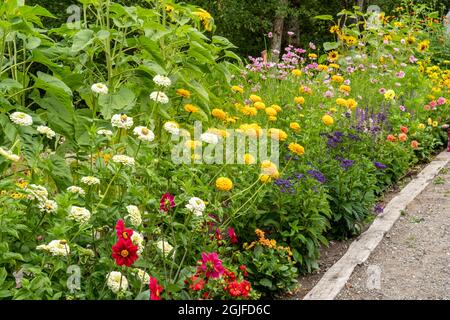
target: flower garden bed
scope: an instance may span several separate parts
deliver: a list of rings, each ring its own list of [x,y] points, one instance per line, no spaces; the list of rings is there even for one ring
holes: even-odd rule
[[[298,288],[297,276],[318,269],[319,248],[332,240],[356,236],[382,207],[377,200],[416,164],[426,162],[434,152],[447,145],[450,86],[449,61],[439,61],[432,48],[449,45],[441,19],[422,5],[399,8],[397,17],[377,16],[379,23],[371,24],[362,12],[341,12],[336,23],[331,16],[317,17],[328,21],[337,41],[319,46],[311,42],[307,49],[286,46],[278,62],[271,53],[244,64],[227,39],[212,35],[214,20],[204,9],[168,1],[150,1],[147,8],[122,6],[111,1],[84,1],[82,21],[47,30],[39,20],[52,14],[42,7],[18,6],[16,0],[6,0],[0,9],[0,299],[254,299],[272,297]],[[243,149],[224,148],[229,141],[245,141]]]

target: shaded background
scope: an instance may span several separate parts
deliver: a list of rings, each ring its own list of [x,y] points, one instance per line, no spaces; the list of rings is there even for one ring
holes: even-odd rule
[[[288,41],[297,46],[306,47],[310,40],[319,43],[332,40],[332,36],[328,31],[330,25],[329,21],[314,20],[315,16],[328,14],[334,16],[343,9],[351,9],[356,5],[362,6],[364,13],[369,5],[377,5],[389,15],[403,1],[393,0],[189,0],[180,2],[185,2],[199,6],[210,12],[214,18],[217,28],[214,33],[226,37],[238,47],[238,52],[245,57],[249,55],[258,56],[270,44],[265,42],[264,35],[270,32],[275,32],[274,28],[278,18],[278,25],[282,27],[281,34],[281,46],[286,45]],[[56,26],[66,21],[68,15],[66,11],[67,7],[73,4],[78,4],[77,0],[25,0],[28,5],[38,4],[45,7],[59,18],[47,22],[51,25]],[[450,0],[416,0],[415,3],[424,3],[445,15],[450,8]],[[114,0],[116,2],[128,5],[148,5],[145,0]],[[295,36],[289,40],[286,35],[287,30],[295,32]]]

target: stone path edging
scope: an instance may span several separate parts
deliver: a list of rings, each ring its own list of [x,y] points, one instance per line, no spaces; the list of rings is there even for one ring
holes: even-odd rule
[[[422,170],[415,179],[410,182],[404,189],[386,205],[383,213],[376,218],[368,230],[361,234],[359,238],[352,243],[343,257],[337,262],[325,273],[321,279],[305,297],[303,300],[333,300],[339,293],[345,285],[353,272],[354,268],[358,265],[364,263],[383,238],[385,234],[389,231],[400,216],[402,211],[406,209],[407,205],[419,195],[439,172],[450,160],[450,152],[444,151],[438,155],[435,159]]]

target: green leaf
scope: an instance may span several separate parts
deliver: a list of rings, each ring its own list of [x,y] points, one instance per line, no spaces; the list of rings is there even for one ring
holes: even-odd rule
[[[15,80],[7,78],[7,79],[2,80],[0,83],[0,91],[7,92],[11,90],[12,89],[22,89],[22,84]]]
[[[331,21],[333,20],[333,16],[331,15],[317,15],[319,16],[315,16],[314,19],[323,20]]]
[[[0,290],[0,298],[3,298],[12,296],[12,294],[9,290],[5,290],[4,289]]]
[[[150,290],[146,290],[140,293],[136,296],[135,300],[149,300],[150,294]]]
[[[261,279],[259,282],[262,286],[269,287],[267,288],[271,289],[273,288],[273,284],[272,283],[269,279],[265,278]]]
[[[102,114],[106,120],[110,119],[112,115],[117,112],[125,113],[131,110],[134,106],[136,101],[136,97],[133,91],[123,86],[119,91],[113,94],[103,95],[99,96],[99,104],[101,108],[100,110]]]
[[[65,189],[71,185],[72,185],[72,178],[70,169],[66,163],[65,159],[55,154],[54,154],[49,157],[48,166],[49,174],[56,183],[60,190]]]
[[[333,50],[338,48],[339,44],[338,42],[327,42],[323,43],[324,50],[327,51]]]
[[[5,280],[7,276],[7,272],[5,268],[3,267],[1,268],[0,269],[0,287],[1,287]]]
[[[82,50],[92,43],[94,31],[85,29],[86,30],[80,30],[73,38],[72,49],[74,52],[78,52]]]

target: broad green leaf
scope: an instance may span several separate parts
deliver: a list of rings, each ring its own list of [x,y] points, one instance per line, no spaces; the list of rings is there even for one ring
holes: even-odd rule
[[[339,43],[337,42],[326,42],[322,45],[324,46],[324,50],[327,51],[333,50],[338,48],[339,47]]]
[[[134,92],[126,87],[122,87],[119,91],[113,94],[104,95],[100,96],[98,101],[100,106],[100,110],[105,119],[110,119],[113,114],[118,112],[125,113],[133,108],[135,104],[136,98]]]
[[[331,15],[317,15],[319,16],[315,16],[314,19],[322,20],[326,20],[331,21],[333,20],[333,16]]]
[[[74,36],[73,40],[72,49],[74,52],[78,52],[82,50],[92,43],[94,31],[85,29],[86,30],[81,30]]]

